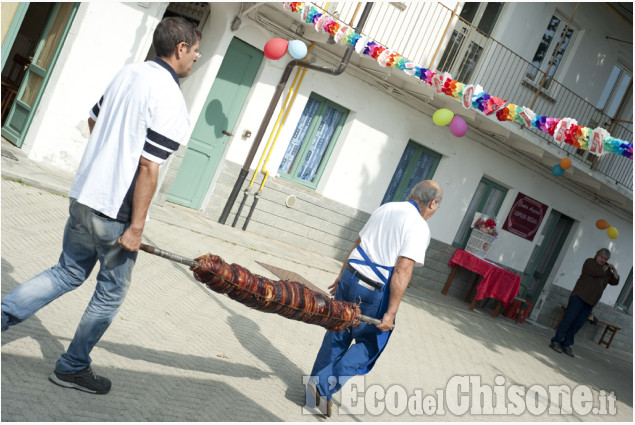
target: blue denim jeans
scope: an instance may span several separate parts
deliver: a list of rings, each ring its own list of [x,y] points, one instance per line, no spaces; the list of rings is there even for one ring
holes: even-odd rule
[[[566,312],[559,325],[554,336],[551,341],[560,343],[563,348],[574,344],[574,336],[584,324],[592,311],[593,307],[585,302],[577,296],[573,296],[569,298]]]
[[[72,373],[86,368],[91,362],[89,354],[109,326],[124,300],[131,281],[131,276],[137,253],[126,251],[117,244],[117,240],[129,224],[103,217],[94,210],[70,198],[69,215],[64,231],[62,253],[56,265],[23,283],[12,291],[2,300],[1,307],[2,331],[29,318],[39,310],[60,296],[80,286],[89,276],[98,260],[100,264],[95,291],[81,319],[75,334],[67,350],[57,362],[55,370],[61,373]]]
[[[317,377],[316,383],[321,395],[330,401],[334,393],[338,392],[347,380],[356,375],[359,368],[364,365],[378,353],[379,349],[377,342],[377,329],[375,325],[363,323],[359,326],[339,332],[327,331],[316,359],[311,373],[311,377]],[[351,302],[360,303],[361,314],[377,318],[384,293],[378,290],[370,290],[358,284],[359,279],[349,271],[345,269],[340,279],[336,290],[335,299]]]

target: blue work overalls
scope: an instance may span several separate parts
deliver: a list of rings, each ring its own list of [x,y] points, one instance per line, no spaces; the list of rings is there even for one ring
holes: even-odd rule
[[[330,401],[334,393],[338,392],[348,379],[356,375],[362,375],[368,373],[387,344],[392,331],[382,332],[375,325],[363,323],[358,327],[340,332],[327,331],[312,370],[311,377],[318,377],[316,384],[321,395]],[[377,265],[370,260],[359,245],[357,248],[364,260],[349,260],[353,264],[365,264],[372,268],[375,273],[384,283],[382,290],[371,290],[358,284],[359,279],[349,269],[344,269],[336,290],[335,299],[360,303],[361,313],[368,316],[381,319],[387,310],[390,293],[390,287],[389,283],[393,272],[393,267]],[[389,274],[387,278],[380,273],[378,268],[388,269]],[[418,206],[413,201],[408,201],[415,206],[419,210]],[[351,345],[353,338],[356,342]]]

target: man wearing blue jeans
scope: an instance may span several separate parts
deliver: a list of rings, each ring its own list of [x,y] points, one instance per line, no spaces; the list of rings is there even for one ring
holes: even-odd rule
[[[59,359],[50,380],[58,385],[97,394],[104,394],[110,391],[111,381],[92,372],[90,353],[109,326],[124,300],[131,281],[131,275],[140,245],[149,206],[157,184],[159,167],[179,146],[191,125],[178,80],[188,75],[200,55],[198,51],[201,34],[195,25],[182,18],[171,17],[161,21],[154,32],[153,44],[158,56],[155,60],[126,66],[113,79],[97,104],[92,108],[88,122],[91,135],[69,194],[69,215],[63,235],[63,251],[56,265],[20,285],[3,299],[1,307],[2,331],[27,319],[56,298],[80,286],[89,276],[98,260],[100,264],[95,290],[67,350]]]
[[[584,262],[581,274],[570,296],[566,311],[549,346],[558,353],[563,352],[569,356],[575,357],[571,347],[574,343],[574,336],[584,324],[595,306],[600,299],[607,285],[617,285],[619,281],[619,276],[614,266],[606,262],[610,257],[610,250],[603,248],[596,253],[595,258],[589,258]]]
[[[366,374],[371,370],[386,346],[394,326],[396,313],[411,278],[414,265],[423,267],[426,251],[431,239],[428,221],[439,208],[443,194],[440,186],[432,180],[426,180],[415,185],[411,191],[406,202],[392,202],[384,204],[375,210],[361,231],[336,280],[329,288],[335,299],[359,304],[362,314],[382,320],[378,325],[365,324],[340,332],[328,331],[325,335],[312,369],[311,376],[306,389],[306,407],[316,407],[327,416],[332,415],[332,398],[352,376]]]

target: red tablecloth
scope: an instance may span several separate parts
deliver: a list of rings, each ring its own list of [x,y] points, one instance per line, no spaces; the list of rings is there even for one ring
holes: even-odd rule
[[[483,276],[477,288],[476,299],[481,300],[485,298],[494,298],[499,300],[506,306],[518,295],[520,286],[520,278],[519,276],[496,265],[486,260],[477,257],[461,249],[457,249],[450,261],[448,265],[453,266],[457,265]]]

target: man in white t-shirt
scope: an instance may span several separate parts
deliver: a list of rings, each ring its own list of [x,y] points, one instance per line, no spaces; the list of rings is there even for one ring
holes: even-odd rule
[[[200,56],[198,52],[201,33],[194,24],[180,17],[162,19],[154,32],[153,44],[158,56],[152,61],[127,65],[111,81],[99,102],[92,108],[88,122],[91,135],[69,194],[69,217],[64,231],[63,248],[58,264],[18,286],[2,300],[2,331],[25,320],[50,302],[81,285],[89,276],[94,266],[99,262],[96,290],[84,313],[66,353],[61,355],[49,380],[59,385],[97,394],[105,394],[111,389],[111,382],[106,378],[96,375],[91,368],[90,352],[109,326],[125,298],[140,245],[149,206],[157,185],[159,166],[183,143],[190,126],[189,117],[179,85],[179,78],[186,77]]]
[[[442,190],[438,184],[430,179],[416,184],[406,202],[393,202],[382,205],[371,215],[344,264],[336,281],[329,289],[336,299],[360,304],[361,314],[382,320],[379,325],[362,324],[358,327],[341,332],[327,332],[317,356],[307,388],[307,406],[312,408],[315,404],[327,417],[331,415],[332,397],[351,376],[369,373],[385,347],[394,326],[396,313],[411,278],[413,266],[423,266],[426,250],[430,241],[430,232],[427,222],[437,210],[442,199]]]

